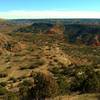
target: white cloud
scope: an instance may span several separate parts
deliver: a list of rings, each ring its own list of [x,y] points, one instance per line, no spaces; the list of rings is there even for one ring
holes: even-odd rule
[[[20,19],[25,18],[27,19],[32,18],[30,19],[36,18],[34,19],[43,18],[100,18],[100,12],[90,11],[9,11],[7,12],[0,12],[0,18],[11,19],[18,19],[22,18]]]

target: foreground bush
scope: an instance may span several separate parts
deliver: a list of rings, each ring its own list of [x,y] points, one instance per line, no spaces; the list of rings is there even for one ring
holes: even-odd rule
[[[9,94],[8,92],[4,98],[6,98],[3,100],[20,100],[19,96],[15,93],[9,92]]]
[[[93,92],[93,93],[100,92],[100,72],[95,70],[95,68],[91,66],[81,65],[73,65],[73,64],[67,67],[61,68],[53,68],[49,71],[53,73],[57,80],[60,90],[61,94],[65,93],[74,92],[86,93]]]
[[[70,85],[71,85],[68,81],[66,77],[60,76],[59,76],[57,80],[58,85],[59,87],[59,91],[61,95],[69,94],[70,92]]]
[[[4,95],[8,92],[7,91],[4,87],[0,86],[0,95]]]
[[[31,84],[27,83],[27,85],[21,86],[20,91],[20,93],[22,97],[21,98],[22,100],[26,100],[27,97],[29,100],[45,100],[43,99],[48,98],[55,97],[58,93],[58,85],[54,79],[49,75],[46,75],[42,73],[36,73],[36,75],[34,77],[34,84]]]
[[[28,98],[31,98],[31,96],[30,96],[30,89],[31,89],[34,83],[31,80],[25,80],[20,84],[20,88],[19,88],[19,98],[20,98],[20,100],[28,100]],[[29,100],[30,100],[30,99]]]
[[[58,93],[58,85],[55,80],[56,79],[53,79],[50,75],[46,75],[42,73],[37,73],[37,74],[34,78],[34,82],[36,86],[34,87],[32,91],[33,91],[34,94],[33,95],[34,97],[39,99],[42,98],[55,97]]]
[[[100,92],[100,80],[99,76],[100,78],[100,74],[99,74],[96,72],[95,71],[92,67],[85,66],[81,66],[81,69],[80,67],[75,71],[74,75],[75,75],[71,85],[71,90],[74,91],[80,91],[81,93],[92,92]]]

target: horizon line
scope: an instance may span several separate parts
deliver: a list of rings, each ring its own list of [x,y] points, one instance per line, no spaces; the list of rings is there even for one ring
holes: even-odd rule
[[[57,11],[58,10],[52,11],[48,10],[42,11],[31,11],[17,10],[14,10],[10,11],[4,11],[0,12],[0,18],[3,19],[72,19],[76,18],[77,20],[79,18],[84,19],[82,18],[87,19],[100,19],[100,12],[98,11],[65,11],[61,10]]]

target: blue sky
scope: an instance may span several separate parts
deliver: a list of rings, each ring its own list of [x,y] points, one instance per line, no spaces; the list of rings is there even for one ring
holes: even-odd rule
[[[25,17],[20,14],[24,12],[25,13],[27,14],[24,14],[26,19],[27,16],[26,16],[30,11],[30,15],[34,13],[34,11],[40,13],[41,11],[45,14],[47,13],[44,11],[53,12],[58,11],[55,13],[61,13],[61,11],[66,12],[77,12],[79,13],[80,11],[80,16],[83,11],[84,13],[87,12],[87,13],[89,12],[93,12],[100,13],[100,0],[0,0],[0,17],[2,17],[6,18],[11,16],[11,15],[14,16],[14,14],[19,12],[20,16],[23,17]],[[8,17],[8,13],[12,14],[10,15]]]
[[[72,10],[70,11],[74,10],[78,10],[87,11],[87,10],[89,11],[93,10],[94,11],[100,11],[100,0],[0,0],[0,11],[4,11],[15,10],[70,10],[68,11]]]

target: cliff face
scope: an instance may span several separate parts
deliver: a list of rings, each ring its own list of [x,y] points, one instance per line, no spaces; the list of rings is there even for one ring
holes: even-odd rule
[[[94,45],[96,46],[100,46],[100,35],[96,35],[94,39]]]

